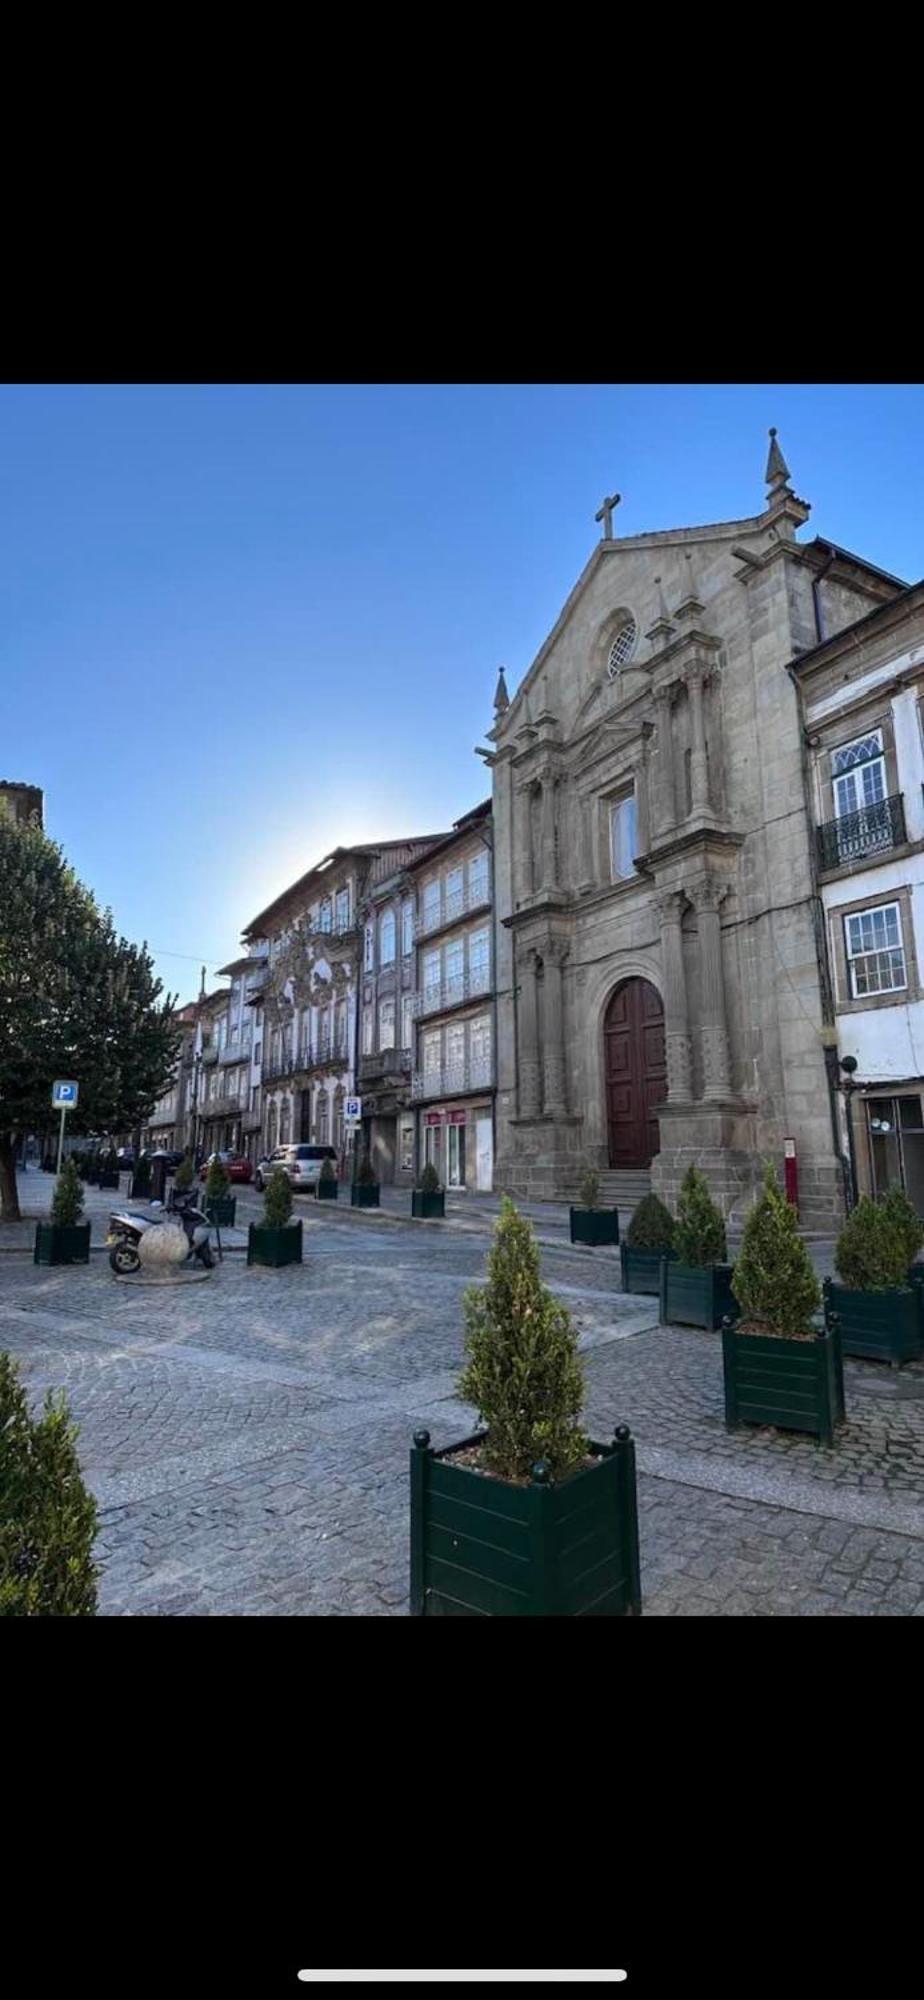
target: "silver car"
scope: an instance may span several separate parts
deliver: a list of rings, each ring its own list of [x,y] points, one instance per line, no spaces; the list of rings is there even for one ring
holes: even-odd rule
[[[316,1189],[324,1159],[329,1159],[336,1168],[337,1154],[332,1146],[300,1143],[279,1146],[268,1158],[260,1161],[254,1176],[254,1187],[262,1192],[270,1173],[281,1167],[287,1174],[294,1191],[312,1191]]]

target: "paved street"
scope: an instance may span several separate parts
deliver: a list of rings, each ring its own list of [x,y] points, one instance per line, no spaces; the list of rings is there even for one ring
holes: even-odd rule
[[[405,1613],[407,1608],[407,1455],[413,1429],[426,1424],[438,1446],[463,1433],[472,1415],[453,1396],[462,1350],[462,1291],[483,1274],[492,1218],[471,1208],[445,1227],[319,1208],[304,1201],[305,1264],[279,1272],[248,1269],[234,1250],[209,1278],[164,1287],[113,1278],[104,1254],[79,1269],[37,1270],[22,1253],[0,1256],[0,1343],[19,1357],[31,1393],[64,1386],[79,1424],[81,1461],[101,1506],[102,1612],[116,1615]],[[847,1363],[848,1427],[833,1450],[777,1432],[724,1431],[720,1336],[656,1326],[656,1301],[620,1294],[618,1253],[568,1248],[565,1214],[537,1218],[545,1277],[576,1314],[586,1361],[588,1429],[599,1437],[628,1421],[638,1442],[645,1614],[896,1615],[924,1612],[924,1369]]]

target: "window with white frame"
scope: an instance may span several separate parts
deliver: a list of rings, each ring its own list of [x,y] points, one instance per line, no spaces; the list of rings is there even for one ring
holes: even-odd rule
[[[394,997],[389,997],[382,1000],[379,1005],[379,1040],[378,1045],[380,1051],[393,1048],[395,1044],[395,1002]]]
[[[319,929],[323,932],[330,932],[332,928],[332,905],[330,896],[326,896],[321,901],[319,913]]]
[[[488,928],[484,927],[468,936],[469,987],[472,994],[481,993],[488,988],[490,977],[490,936]]]
[[[450,1089],[462,1087],[465,1057],[465,1025],[460,1022],[454,1022],[446,1029],[446,1066],[448,1071],[456,1073],[450,1075],[449,1084]]]
[[[610,806],[610,859],[612,880],[617,881],[632,877],[635,872],[633,864],[637,841],[636,804],[634,790]]]
[[[394,964],[396,953],[396,926],[394,911],[389,909],[382,913],[379,922],[379,966]]]
[[[477,1065],[485,1068],[490,1065],[491,1055],[491,1023],[490,1016],[486,1014],[472,1019],[469,1025],[470,1047],[470,1054],[473,1067]]]
[[[855,999],[886,993],[904,991],[907,987],[907,969],[899,903],[889,903],[844,917],[845,944],[851,995]]]
[[[483,850],[470,859],[468,865],[468,879],[469,904],[472,908],[488,899],[488,857],[486,851]]]
[[[840,747],[832,753],[832,769],[835,816],[841,818],[882,801],[886,797],[885,766],[882,731],[877,730]]]
[[[402,954],[407,957],[412,951],[414,943],[414,906],[412,901],[404,901],[402,908]]]
[[[399,1156],[400,1168],[402,1172],[409,1173],[413,1171],[414,1159],[414,1121],[413,1116],[402,1116],[399,1120]]]
[[[442,1040],[441,1031],[439,1029],[423,1034],[423,1068],[425,1075],[431,1077],[439,1074],[441,1066],[441,1044]]]
[[[446,992],[445,997],[447,1005],[462,998],[464,991],[464,939],[459,937],[450,940],[446,945],[444,971]]]
[[[365,924],[364,949],[364,970],[370,972],[374,970],[375,956],[375,936],[373,923]]]
[[[371,1054],[373,1042],[373,1010],[371,1005],[365,1005],[362,1011],[362,1054]]]
[[[401,1047],[405,1050],[410,1050],[413,1042],[413,1022],[412,999],[410,995],[406,994],[402,997],[401,1010]]]
[[[459,865],[448,870],[446,877],[446,892],[445,913],[447,922],[462,913],[464,903],[463,880],[463,867]]]
[[[423,920],[425,929],[433,928],[440,921],[440,882],[438,877],[433,877],[424,884],[423,893]]]
[[[422,969],[425,1004],[439,1004],[441,981],[441,955],[438,948],[423,953]]]
[[[342,933],[349,928],[350,918],[350,891],[348,887],[338,890],[336,897],[336,922],[338,932]]]

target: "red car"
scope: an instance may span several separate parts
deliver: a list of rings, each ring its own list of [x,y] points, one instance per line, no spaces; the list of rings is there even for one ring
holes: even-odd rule
[[[253,1164],[249,1158],[224,1152],[209,1156],[200,1169],[199,1174],[200,1182],[205,1182],[212,1160],[218,1158],[231,1183],[250,1183],[253,1178]]]

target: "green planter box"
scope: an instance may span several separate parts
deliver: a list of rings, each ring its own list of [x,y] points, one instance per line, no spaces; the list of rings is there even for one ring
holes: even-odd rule
[[[273,1268],[279,1268],[288,1264],[302,1262],[302,1219],[279,1228],[250,1224],[248,1235],[247,1263]]]
[[[719,1328],[725,1318],[738,1319],[740,1309],[731,1290],[733,1267],[727,1263],[705,1267],[687,1266],[675,1258],[663,1260],[660,1287],[660,1319],[662,1324],[673,1323],[698,1326],[711,1330]]]
[[[353,1182],[351,1186],[351,1206],[362,1208],[379,1206],[379,1184],[368,1184]]]
[[[118,1189],[120,1184],[120,1176],[118,1170],[99,1169],[95,1177],[96,1183],[99,1189]]]
[[[850,1355],[889,1362],[895,1368],[922,1355],[922,1312],[924,1301],[919,1282],[907,1287],[878,1291],[860,1291],[847,1288],[827,1279],[823,1286],[825,1323],[836,1313],[842,1352]]]
[[[616,1208],[590,1210],[586,1208],[571,1206],[570,1211],[570,1239],[572,1243],[580,1243],[594,1247],[619,1244],[619,1229],[618,1212]]]
[[[624,1291],[658,1296],[660,1292],[661,1266],[666,1257],[671,1259],[675,1253],[634,1249],[621,1242],[620,1249],[622,1276],[622,1284]]]
[[[821,1442],[833,1444],[835,1426],[845,1420],[842,1350],[836,1326],[819,1331],[811,1341],[798,1341],[770,1335],[750,1336],[728,1325],[722,1330],[726,1425],[731,1430],[743,1424],[767,1425],[813,1434]]]
[[[236,1197],[225,1196],[220,1198],[211,1200],[207,1198],[205,1204],[205,1211],[210,1222],[220,1227],[231,1227],[235,1226],[236,1204]]]
[[[557,1484],[536,1478],[527,1486],[518,1486],[452,1463],[452,1453],[479,1442],[482,1432],[438,1453],[431,1448],[427,1431],[416,1432],[411,1454],[411,1615],[564,1616],[623,1616],[641,1613],[635,1448],[627,1427],[619,1428],[611,1445],[590,1444],[599,1461]]]
[[[34,1264],[39,1265],[59,1265],[75,1263],[87,1264],[89,1260],[91,1224],[87,1223],[66,1226],[37,1223],[34,1250]]]
[[[316,1186],[316,1195],[319,1200],[337,1200],[339,1191],[337,1180],[327,1180],[319,1179]]]
[[[445,1190],[430,1191],[412,1190],[412,1217],[427,1219],[445,1219]]]

